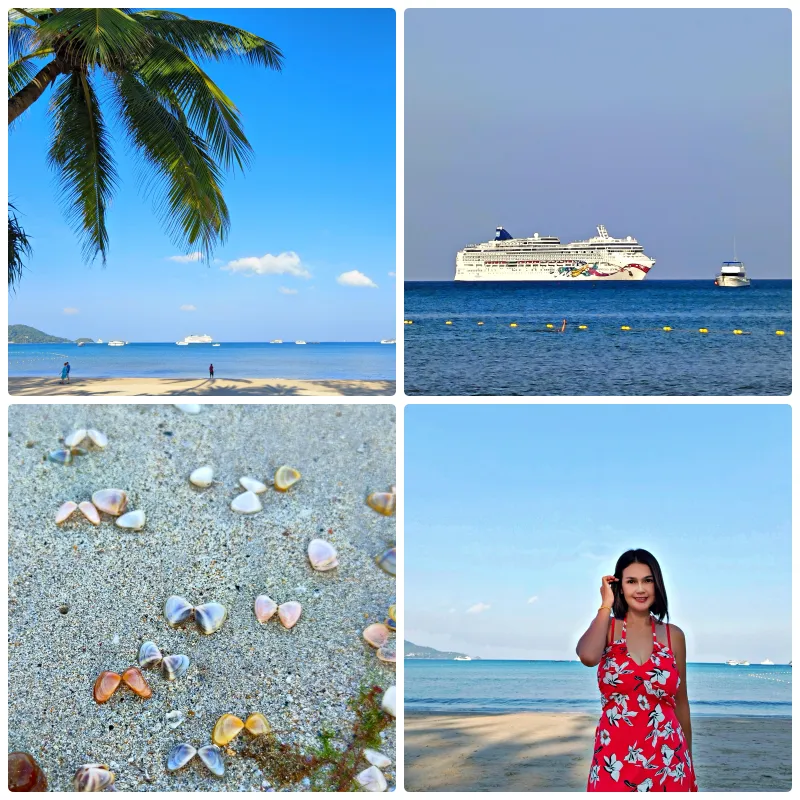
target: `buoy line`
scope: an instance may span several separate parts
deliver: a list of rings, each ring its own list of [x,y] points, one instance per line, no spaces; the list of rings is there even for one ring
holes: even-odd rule
[[[699,333],[705,335],[729,335],[746,336],[753,335],[753,332],[739,328],[729,329],[712,329],[707,327],[691,328],[675,328],[671,326],[649,327],[638,328],[627,325],[622,325],[618,327],[598,326],[583,324],[561,327],[554,323],[545,323],[543,328],[536,327],[527,323],[512,322],[506,323],[495,323],[487,329],[499,330],[505,327],[539,333],[564,333],[574,331],[584,331],[589,330],[609,333],[618,331],[626,333],[658,332],[687,333]],[[471,326],[487,328],[486,324],[482,319],[475,322],[467,322]],[[778,329],[774,331],[774,335],[781,336],[791,335],[791,331]],[[443,325],[453,328],[457,324],[452,320],[445,320]],[[413,320],[406,319],[403,324],[410,325],[418,324]]]

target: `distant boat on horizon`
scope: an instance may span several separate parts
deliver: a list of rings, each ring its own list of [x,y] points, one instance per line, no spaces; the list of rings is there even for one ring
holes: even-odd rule
[[[300,340],[295,341],[296,346],[297,345],[306,345],[307,343],[307,342]]]
[[[177,345],[202,344],[208,344],[213,342],[213,338],[212,336],[205,334],[188,335],[181,341],[176,342]]]
[[[760,661],[760,665],[775,665],[773,664],[775,663],[768,659],[766,659],[761,662]]]
[[[283,342],[283,340],[279,339],[274,339],[276,340],[272,340],[268,343],[273,344],[282,344]]]
[[[382,339],[381,341],[380,339],[380,344],[396,344],[396,339]]]
[[[108,346],[123,346],[127,344],[127,342],[120,340],[113,340],[108,342]]]

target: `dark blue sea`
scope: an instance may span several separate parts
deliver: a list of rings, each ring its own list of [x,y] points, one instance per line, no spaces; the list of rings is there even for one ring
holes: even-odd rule
[[[482,661],[460,662],[445,660],[405,659],[404,701],[406,712],[453,713],[506,713],[522,711],[571,712],[600,714],[600,703],[596,669],[590,669],[577,662],[541,661]],[[791,717],[791,697],[792,667],[787,665],[730,666],[723,664],[688,663],[686,676],[692,716],[770,716]]]
[[[13,345],[8,346],[9,376],[59,376],[63,361],[70,360],[72,378],[127,377],[207,378],[209,364],[214,363],[216,377],[235,379],[253,378],[369,380],[395,380],[395,346],[376,343],[327,343],[313,344],[221,343],[218,348],[208,344],[177,345],[173,343],[136,343],[115,347],[95,344]]]
[[[410,395],[786,395],[791,393],[791,280],[754,280],[747,288],[717,288],[712,281],[646,281],[639,282],[517,283],[405,282],[405,319],[414,323],[404,326],[405,392]],[[564,334],[558,332],[565,317],[568,324]]]

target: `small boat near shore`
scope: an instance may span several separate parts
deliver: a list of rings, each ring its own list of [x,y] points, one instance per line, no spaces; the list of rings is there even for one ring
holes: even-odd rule
[[[750,280],[747,276],[745,270],[745,265],[739,261],[724,261],[720,269],[720,274],[716,277],[714,282],[716,286],[723,287],[742,287],[750,285]]]
[[[127,344],[127,342],[120,340],[113,340],[108,342],[108,346],[123,346]]]

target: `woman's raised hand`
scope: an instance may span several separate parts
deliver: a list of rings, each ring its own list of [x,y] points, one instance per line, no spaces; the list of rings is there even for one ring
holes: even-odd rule
[[[601,589],[601,605],[611,608],[614,602],[614,595],[611,584],[617,582],[618,582],[614,575],[607,575],[602,578]]]

